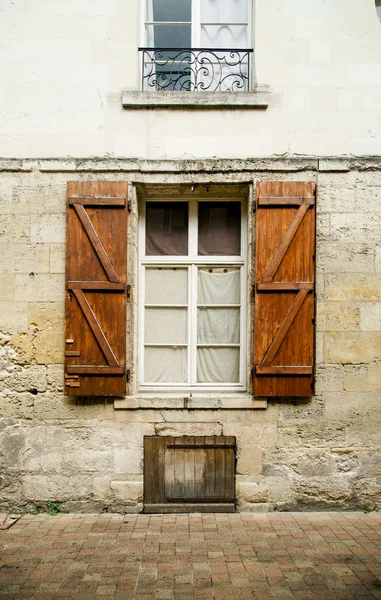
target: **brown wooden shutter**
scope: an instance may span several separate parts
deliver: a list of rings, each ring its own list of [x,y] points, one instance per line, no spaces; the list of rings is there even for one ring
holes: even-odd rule
[[[67,189],[66,281],[65,389],[67,394],[98,396],[119,396],[125,394],[126,370],[125,360],[126,350],[126,290],[127,260],[127,182],[69,182]]]
[[[254,335],[254,373],[253,380],[254,394],[261,396],[311,396],[313,391],[314,337],[315,212],[315,183],[281,183],[263,182],[257,185],[256,216],[255,306]]]
[[[145,436],[144,441],[144,512],[150,513],[173,512],[235,512],[235,457],[236,441],[234,436],[189,436],[173,437]]]

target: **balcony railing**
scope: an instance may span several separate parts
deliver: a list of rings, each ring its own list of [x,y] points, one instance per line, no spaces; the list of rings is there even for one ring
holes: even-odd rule
[[[218,91],[237,92],[250,90],[250,68],[251,49],[238,49],[180,48],[139,48],[142,62],[142,90],[147,91]]]

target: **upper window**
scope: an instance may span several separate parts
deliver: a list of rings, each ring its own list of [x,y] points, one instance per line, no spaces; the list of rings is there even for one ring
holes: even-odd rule
[[[249,39],[249,0],[145,0],[144,35],[144,48],[142,48],[143,90],[195,91],[236,91],[249,89],[250,60]]]

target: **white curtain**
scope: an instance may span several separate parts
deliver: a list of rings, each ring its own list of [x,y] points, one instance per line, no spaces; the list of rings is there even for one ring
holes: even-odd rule
[[[235,23],[248,23],[248,0],[201,0],[201,46],[213,48],[247,48],[248,41],[247,37],[247,25],[235,25]],[[205,25],[205,23],[225,23],[230,25]]]

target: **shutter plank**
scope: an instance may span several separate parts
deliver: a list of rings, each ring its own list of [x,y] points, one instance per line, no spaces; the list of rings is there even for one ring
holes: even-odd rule
[[[314,197],[315,183],[273,183],[265,182],[257,185],[256,238],[256,270],[254,333],[254,367],[253,388],[254,394],[264,396],[310,396],[312,392],[314,353],[314,296],[315,212]]]
[[[80,375],[74,386],[72,377],[66,378],[65,391],[70,394],[92,396],[121,396],[125,394],[126,316],[127,216],[126,206],[127,183],[115,182],[69,182],[67,192],[67,231],[66,274],[67,287],[66,302],[66,340],[65,361],[66,373]],[[73,354],[68,355],[66,349]]]

